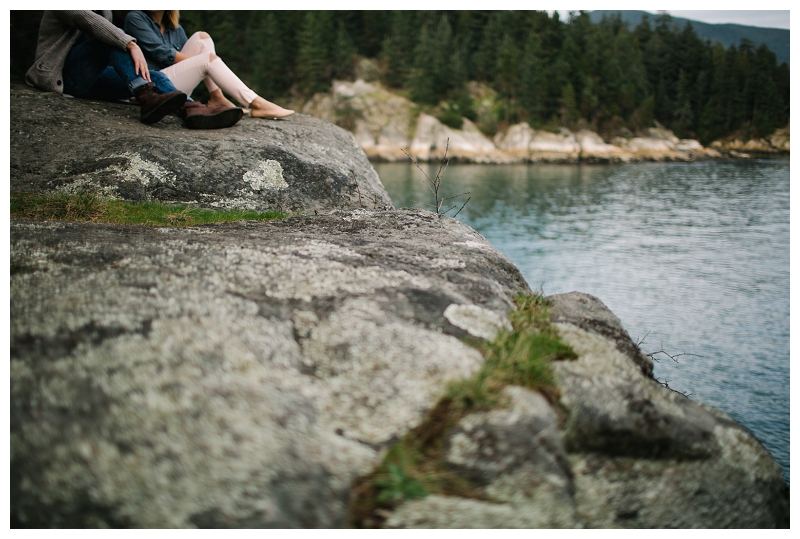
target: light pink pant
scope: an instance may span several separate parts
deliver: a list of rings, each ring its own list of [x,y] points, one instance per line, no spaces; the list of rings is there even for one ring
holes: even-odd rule
[[[170,80],[177,89],[189,95],[200,82],[204,80],[209,93],[221,88],[224,93],[230,96],[246,108],[258,95],[244,84],[227,66],[221,58],[211,59],[215,52],[214,43],[210,37],[204,39],[200,38],[201,32],[195,32],[180,51],[192,57],[161,70]]]

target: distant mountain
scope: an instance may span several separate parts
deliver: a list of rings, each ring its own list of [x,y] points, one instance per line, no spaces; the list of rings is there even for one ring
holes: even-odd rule
[[[789,63],[790,57],[790,33],[788,29],[765,28],[735,24],[713,24],[677,17],[672,17],[673,23],[678,25],[682,28],[689,21],[698,35],[703,39],[708,39],[714,42],[720,42],[726,48],[732,44],[738,46],[742,38],[750,39],[757,47],[764,42],[775,54],[779,65],[784,62]],[[658,15],[636,10],[597,10],[589,12],[590,18],[593,22],[599,22],[605,14],[606,17],[619,12],[623,21],[628,23],[631,29],[640,23],[643,15],[648,14],[652,23]]]

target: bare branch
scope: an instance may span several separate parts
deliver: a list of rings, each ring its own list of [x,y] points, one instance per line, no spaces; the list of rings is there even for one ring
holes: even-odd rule
[[[458,195],[442,198],[440,198],[439,191],[443,177],[449,165],[449,160],[447,157],[449,150],[449,139],[448,137],[444,154],[435,177],[433,181],[413,157],[404,150],[401,150],[423,174],[427,180],[427,185],[434,197],[434,205],[412,200],[413,202],[434,208],[439,217],[448,213],[456,208],[456,203],[443,210],[444,202],[466,195],[471,194],[471,192],[464,192]],[[456,214],[457,216],[471,198],[471,196],[461,207]]]
[[[650,333],[649,330],[645,335],[645,336],[641,338],[641,340],[637,340],[636,345],[636,346],[640,346],[645,343],[645,340]],[[638,337],[636,338],[638,339]]]
[[[471,197],[469,197],[464,203],[458,211],[454,214],[453,218],[456,218],[457,216],[466,205],[471,199]]]
[[[443,202],[449,200],[456,198],[457,198],[464,195],[471,194],[471,192],[464,192],[462,193],[454,196],[448,197],[441,199]]]
[[[663,387],[673,392],[681,395],[687,398],[694,394],[692,393],[686,393],[676,390],[668,386],[668,381],[666,378],[663,382],[657,379],[655,379],[657,383],[658,383]]]

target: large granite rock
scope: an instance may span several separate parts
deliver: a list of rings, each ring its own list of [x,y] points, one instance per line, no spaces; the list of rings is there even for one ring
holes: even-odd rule
[[[248,115],[231,128],[218,130],[187,130],[177,116],[169,116],[153,126],[138,122],[139,108],[130,105],[72,99],[18,85],[11,85],[10,172],[12,191],[47,192],[95,191],[126,200],[192,203],[203,207],[263,210],[310,213],[314,210],[391,207],[391,200],[363,152],[349,133],[329,123],[307,115],[297,114],[282,120],[251,119]]]
[[[184,228],[160,228],[14,220],[12,227],[11,266],[11,418],[12,519],[21,526],[248,527],[343,527],[350,483],[378,463],[382,449],[419,423],[451,381],[470,376],[483,362],[480,353],[459,340],[469,333],[480,336],[504,322],[513,295],[528,288],[515,266],[478,234],[460,222],[423,211],[351,211],[317,217]]]
[[[617,137],[609,143],[592,131],[582,129],[575,133],[564,127],[555,132],[533,129],[526,121],[497,132],[491,141],[468,119],[464,118],[462,127],[458,130],[445,125],[432,115],[420,112],[414,103],[386,89],[376,80],[358,79],[352,82],[334,81],[330,92],[318,93],[303,106],[303,112],[336,123],[352,132],[358,143],[370,159],[382,161],[407,161],[407,152],[419,161],[440,161],[449,143],[448,157],[461,162],[502,164],[550,162],[554,163],[664,161],[688,161],[721,157],[716,150],[705,148],[696,140],[686,139],[680,140],[670,131],[660,126],[648,129],[638,137]],[[479,122],[489,123],[487,116],[495,117],[498,99],[495,91],[471,81],[469,87]]]
[[[712,142],[711,147],[732,157],[743,158],[751,158],[753,154],[785,154],[790,152],[790,128],[788,124],[785,128],[778,129],[766,139],[762,138],[747,140],[741,133],[719,140]]]
[[[10,377],[11,523],[17,527],[345,527],[351,487],[381,461],[385,449],[424,421],[451,381],[469,377],[481,367],[484,358],[462,338],[489,339],[507,322],[514,295],[530,290],[516,267],[476,232],[460,222],[422,210],[383,210],[388,200],[372,168],[349,135],[323,121],[300,115],[282,123],[247,119],[235,128],[214,132],[187,132],[174,117],[153,126],[140,125],[134,107],[67,99],[17,87],[12,88],[11,189],[35,191],[94,189],[122,198],[194,201],[200,205],[317,210],[319,214],[268,222],[245,222],[177,228],[12,220],[10,238]],[[390,527],[779,527],[788,525],[788,493],[779,467],[758,441],[724,414],[661,387],[652,377],[652,363],[630,339],[617,318],[595,297],[574,293],[550,297],[552,323],[580,357],[554,365],[561,398],[555,402],[522,387],[505,387],[509,407],[468,415],[444,435],[445,464],[484,492],[482,499],[433,496],[400,505],[383,523]]]
[[[161,228],[15,220],[11,224],[11,517],[15,527],[338,527],[346,525],[348,496],[354,481],[380,463],[382,450],[421,423],[451,381],[473,375],[484,360],[461,337],[487,338],[504,325],[513,295],[529,289],[514,265],[467,225],[421,210],[373,211],[359,209],[265,223],[249,222],[177,228]],[[494,502],[438,496],[404,503],[384,523],[391,527],[769,527],[788,525],[788,497],[779,466],[754,438],[724,414],[663,388],[650,377],[652,363],[630,340],[616,317],[593,297],[575,293],[550,297],[552,321],[580,358],[555,364],[561,398],[556,404],[527,389],[507,387],[510,407],[469,415],[446,434],[447,464],[478,486]]]
[[[359,79],[354,82],[334,81],[330,93],[317,93],[303,108],[304,112],[345,127],[351,131],[361,147],[369,157],[390,161],[407,160],[402,150],[408,151],[413,136],[414,122],[413,104],[408,100],[390,93],[377,82],[372,83]]]
[[[789,527],[788,491],[777,463],[754,437],[724,414],[661,386],[650,375],[652,368],[650,361],[632,342],[618,320],[597,298],[576,292],[549,297],[551,319],[563,339],[578,353],[578,360],[554,363],[561,395],[555,407],[561,419],[542,396],[521,388],[506,388],[511,403],[508,408],[468,415],[447,434],[447,462],[464,478],[483,488],[482,494],[492,502],[437,495],[404,503],[385,522],[389,527],[452,528],[495,527],[528,528],[532,527],[673,528],[710,527],[714,528]]]

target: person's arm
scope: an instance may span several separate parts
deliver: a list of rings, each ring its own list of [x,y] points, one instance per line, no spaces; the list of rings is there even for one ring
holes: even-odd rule
[[[82,10],[65,10],[53,12],[53,15],[63,23],[105,43],[116,47],[122,50],[126,50],[130,42],[135,41],[134,37],[126,34],[103,16],[92,11]]]
[[[141,75],[146,81],[151,82],[151,78],[149,74],[149,69],[145,58],[141,50],[134,40],[128,43],[127,49],[131,55],[134,65],[134,72]]]
[[[175,44],[177,50],[175,58],[173,63],[177,63],[186,59],[190,58],[190,56],[184,53],[180,52],[185,45],[188,39],[182,26],[178,26],[175,31],[177,36],[177,40],[179,40]]]
[[[126,17],[124,25],[125,32],[136,38],[138,44],[153,64],[160,69],[167,67],[175,63],[175,58],[178,51],[170,45],[166,43],[156,23],[146,14],[140,11],[131,11]]]
[[[53,13],[63,23],[76,29],[89,36],[112,46],[129,51],[134,64],[135,73],[150,81],[149,69],[142,53],[136,43],[135,38],[125,33],[104,16],[89,10],[62,10]]]

